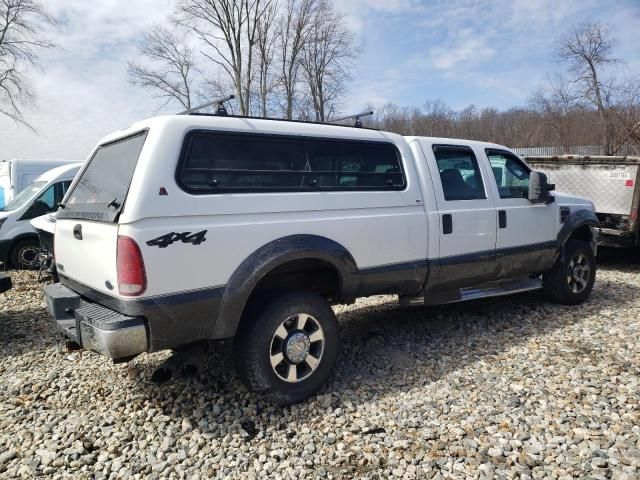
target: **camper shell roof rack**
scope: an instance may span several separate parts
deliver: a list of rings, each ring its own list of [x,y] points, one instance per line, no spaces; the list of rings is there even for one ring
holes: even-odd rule
[[[178,113],[177,115],[212,116],[223,116],[233,118],[238,118],[259,120],[278,121],[298,123],[308,124],[325,125],[329,124],[341,127],[354,128],[364,128],[370,130],[379,130],[371,127],[364,127],[360,119],[365,116],[373,115],[374,111],[368,111],[353,115],[328,120],[323,122],[319,121],[279,118],[229,114],[223,103],[235,98],[234,94],[229,96],[218,98],[206,103]],[[199,112],[203,109],[217,104],[217,110],[213,113],[209,113]],[[352,119],[356,120],[353,125],[348,125],[337,123]]]

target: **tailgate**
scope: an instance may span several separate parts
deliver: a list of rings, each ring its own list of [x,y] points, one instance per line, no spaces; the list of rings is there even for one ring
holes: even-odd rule
[[[146,136],[144,131],[100,146],[79,174],[73,185],[63,201],[63,206],[56,214],[56,228],[54,242],[54,252],[57,268],[62,275],[97,290],[114,295],[118,293],[116,255],[118,235],[118,218],[125,204],[128,191]]]
[[[117,294],[116,252],[118,224],[72,219],[59,219],[56,223],[56,228],[54,240],[54,249],[57,268],[61,274],[92,288],[113,295]]]

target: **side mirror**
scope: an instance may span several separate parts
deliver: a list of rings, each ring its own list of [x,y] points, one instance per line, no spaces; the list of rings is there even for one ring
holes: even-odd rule
[[[528,200],[533,203],[550,203],[554,201],[554,197],[549,194],[549,192],[555,189],[555,185],[548,183],[547,175],[541,172],[535,171],[530,172],[529,183]]]

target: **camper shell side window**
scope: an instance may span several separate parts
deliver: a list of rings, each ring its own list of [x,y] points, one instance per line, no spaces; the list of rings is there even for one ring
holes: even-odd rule
[[[393,143],[355,140],[312,138],[261,134],[227,133],[208,131],[192,131],[186,136],[175,180],[187,193],[198,194],[275,192],[316,191],[341,191],[402,190],[406,188],[406,180],[399,151]]]

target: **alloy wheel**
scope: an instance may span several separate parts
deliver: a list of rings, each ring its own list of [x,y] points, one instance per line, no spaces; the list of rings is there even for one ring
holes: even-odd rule
[[[582,253],[576,253],[572,258],[567,269],[567,280],[570,290],[574,293],[581,293],[587,286],[590,278],[591,268],[587,257]]]
[[[280,379],[290,383],[297,383],[309,377],[319,366],[325,347],[325,338],[323,330],[317,319],[307,313],[299,313],[285,319],[277,328],[272,338],[270,349],[270,362],[273,370]]]

